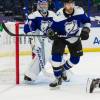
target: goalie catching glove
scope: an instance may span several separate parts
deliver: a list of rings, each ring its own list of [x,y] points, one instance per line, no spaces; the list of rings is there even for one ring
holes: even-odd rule
[[[87,27],[83,27],[83,29],[82,29],[80,37],[81,37],[81,40],[87,40],[89,37],[90,29]]]

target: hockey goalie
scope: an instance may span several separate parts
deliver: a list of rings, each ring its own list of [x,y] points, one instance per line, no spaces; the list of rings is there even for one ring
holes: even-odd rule
[[[45,71],[41,69],[44,69],[45,63],[50,58],[47,56],[50,56],[52,42],[51,44],[50,39],[45,38],[40,36],[35,37],[37,36],[34,37],[31,39],[32,54],[32,58],[33,58],[29,68],[26,72],[24,78],[24,80],[29,81],[36,80],[36,79],[38,75],[38,74],[42,71],[40,70]],[[28,18],[24,26],[24,32],[27,34],[31,34],[29,33],[40,35],[45,35],[46,33],[47,26],[48,28],[52,22],[52,20],[55,16],[56,17],[55,13],[51,11],[48,11],[48,1],[46,0],[38,0],[37,7],[37,11],[33,12],[34,13],[29,14]],[[47,46],[50,48],[46,48]],[[44,46],[45,44],[45,47]]]

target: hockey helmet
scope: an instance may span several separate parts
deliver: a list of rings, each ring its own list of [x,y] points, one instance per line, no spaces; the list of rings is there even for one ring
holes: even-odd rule
[[[38,0],[37,4],[37,8],[42,14],[46,14],[48,10],[48,6],[44,7],[43,4],[48,4],[48,0]]]

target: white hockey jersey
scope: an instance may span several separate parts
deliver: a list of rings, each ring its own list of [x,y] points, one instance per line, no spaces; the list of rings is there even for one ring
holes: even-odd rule
[[[52,11],[48,11],[48,13],[46,17],[44,17],[39,13],[41,12],[37,11],[32,13],[28,16],[28,19],[25,24],[24,27],[24,31],[25,33],[32,32],[33,30],[33,32],[37,30],[38,29],[45,34],[46,32],[47,27],[51,26],[52,22],[55,18],[58,19],[55,17],[57,17],[55,13]]]

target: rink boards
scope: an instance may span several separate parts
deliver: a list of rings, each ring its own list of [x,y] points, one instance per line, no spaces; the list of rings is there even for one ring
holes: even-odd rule
[[[98,27],[95,27],[91,28],[90,38],[86,41],[82,41],[83,47],[84,52],[100,52],[100,28]],[[3,32],[0,32],[0,46],[1,44],[0,51],[0,57],[7,56],[9,56],[9,45],[11,49],[12,46],[13,48],[15,44],[14,45],[15,39],[14,39],[15,37],[8,36],[8,35],[3,29]],[[20,55],[23,56],[30,55],[31,53],[31,48],[30,46],[28,37],[20,37]],[[16,32],[15,29],[15,23],[13,22],[10,22],[6,23],[7,28],[12,32]],[[25,33],[23,31],[23,25],[20,25],[19,30],[19,34],[21,33]],[[47,48],[46,51],[49,47],[49,44],[51,43],[47,42],[46,42],[45,47]],[[13,56],[15,52],[13,49],[13,52],[11,52],[10,56]],[[1,45],[7,44],[6,43],[8,44],[5,46],[5,47]],[[67,47],[65,51],[66,52],[68,52]],[[50,52],[50,50],[47,51]],[[45,40],[47,41],[49,40]]]

